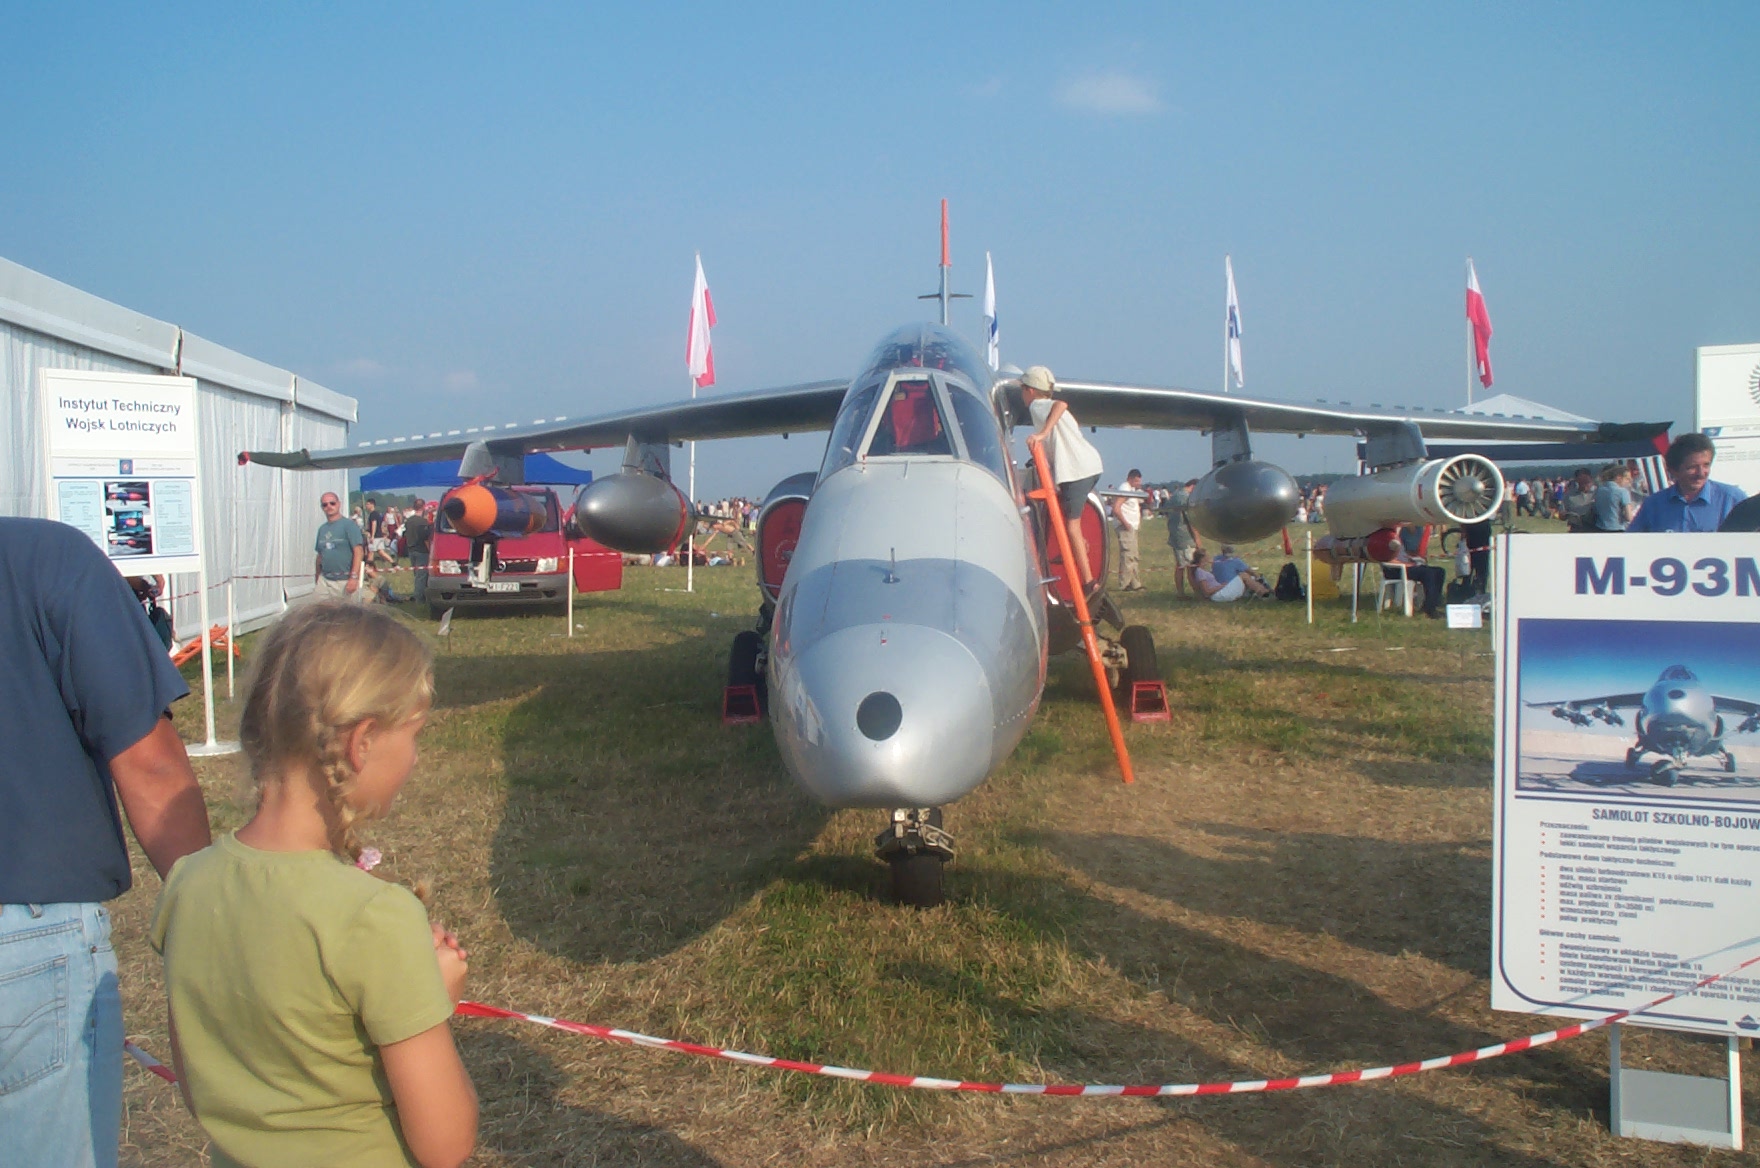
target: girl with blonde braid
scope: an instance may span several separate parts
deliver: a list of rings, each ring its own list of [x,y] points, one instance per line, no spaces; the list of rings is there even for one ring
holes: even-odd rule
[[[432,924],[414,893],[363,871],[357,831],[363,822],[385,814],[416,763],[416,739],[432,697],[429,651],[416,634],[385,612],[353,604],[324,603],[296,610],[262,642],[240,729],[258,799],[250,823],[173,867],[155,909],[150,940],[164,958],[173,1058],[185,1099],[210,1138],[213,1165],[459,1165],[476,1141],[477,1101],[447,1023],[463,990],[467,957],[453,936]]]

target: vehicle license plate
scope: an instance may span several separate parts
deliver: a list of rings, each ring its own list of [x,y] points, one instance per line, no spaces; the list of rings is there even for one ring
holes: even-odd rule
[[[497,593],[518,593],[520,584],[516,581],[489,581],[484,586],[486,591]]]

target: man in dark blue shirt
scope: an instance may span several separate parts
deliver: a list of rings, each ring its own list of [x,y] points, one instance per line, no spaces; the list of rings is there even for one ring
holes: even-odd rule
[[[129,889],[132,875],[120,818],[124,815],[161,878],[177,859],[211,842],[205,803],[167,708],[189,692],[126,582],[89,538],[72,527],[36,519],[0,518],[0,735],[7,745],[0,753],[0,1133],[6,1162],[33,1165],[116,1165],[119,1139],[123,1033],[116,964],[103,903]]]
[[[1671,443],[1665,456],[1665,462],[1672,485],[1646,497],[1626,530],[1633,532],[1716,532],[1731,510],[1747,498],[1746,492],[1735,486],[1712,481],[1709,476],[1716,448],[1705,434],[1695,432],[1681,435]]]

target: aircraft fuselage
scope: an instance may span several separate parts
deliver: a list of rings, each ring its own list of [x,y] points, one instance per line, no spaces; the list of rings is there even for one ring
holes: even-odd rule
[[[1046,673],[1046,604],[1035,537],[1007,459],[1007,438],[989,370],[957,336],[934,325],[902,328],[879,347],[874,361],[851,383],[795,546],[768,637],[770,713],[781,754],[794,778],[819,801],[834,807],[936,807],[968,795],[1015,748],[1036,710]]]

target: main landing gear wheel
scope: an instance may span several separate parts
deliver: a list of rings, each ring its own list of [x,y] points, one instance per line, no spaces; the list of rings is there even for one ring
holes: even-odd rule
[[[918,908],[935,907],[944,901],[943,877],[945,864],[953,858],[953,839],[941,827],[943,817],[939,808],[893,810],[891,824],[876,837],[877,855],[889,864],[894,897],[899,903]]]
[[[1679,772],[1675,764],[1670,759],[1663,759],[1652,765],[1651,777],[1654,782],[1667,787],[1675,786],[1679,778]]]
[[[735,635],[732,644],[728,669],[728,686],[750,685],[755,688],[760,712],[767,714],[767,680],[759,664],[764,648],[764,639],[757,631],[745,630]]]
[[[1722,763],[1725,773],[1730,774],[1735,773],[1736,767],[1736,762],[1732,753],[1727,750],[1722,752]]]
[[[1159,680],[1160,676],[1152,631],[1144,625],[1126,626],[1120,633],[1119,642],[1127,659],[1125,665],[1118,671],[1116,697],[1128,703],[1134,682]]]
[[[1638,767],[1642,752],[1640,748],[1634,747],[1627,750],[1625,758],[1625,765],[1629,768],[1634,769]]]

